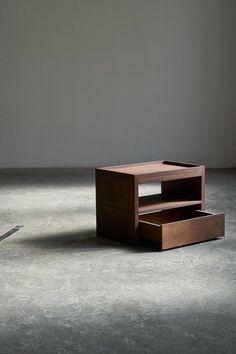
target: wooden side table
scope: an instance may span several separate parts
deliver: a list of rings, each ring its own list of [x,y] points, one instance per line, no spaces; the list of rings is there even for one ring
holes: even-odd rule
[[[224,235],[224,214],[212,214],[203,210],[205,206],[205,167],[201,165],[196,165],[184,163],[167,161],[154,161],[152,162],[131,164],[127,165],[112,166],[96,169],[96,195],[97,229],[98,236],[106,237],[118,241],[136,245],[141,243],[145,240],[159,245],[161,250],[172,248],[215,238]],[[161,193],[140,197],[138,191],[139,184],[161,182]]]

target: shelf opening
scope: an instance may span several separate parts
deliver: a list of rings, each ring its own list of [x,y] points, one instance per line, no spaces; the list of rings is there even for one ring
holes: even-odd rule
[[[161,183],[157,183],[155,182],[156,183],[139,184],[138,189],[138,196],[141,197],[150,195],[159,194],[161,193]]]
[[[200,207],[201,203],[201,177],[194,177],[192,178],[188,178],[176,180],[165,181],[158,183],[141,184],[138,189],[139,203],[139,214],[144,214],[157,211],[168,209],[191,206]]]

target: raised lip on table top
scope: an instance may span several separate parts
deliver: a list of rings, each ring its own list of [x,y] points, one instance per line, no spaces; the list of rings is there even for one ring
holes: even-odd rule
[[[123,168],[139,166],[157,164],[164,164],[169,165],[178,166],[183,168],[183,170],[190,168],[200,167],[204,167],[204,165],[199,164],[195,164],[182,162],[166,160],[160,160],[156,161],[142,162],[135,163],[116,165],[107,166],[101,167],[97,167],[96,170],[101,170],[110,171],[116,173],[121,173],[134,175],[136,173],[122,172]],[[138,175],[143,175],[148,174],[153,172],[151,172],[139,172]],[[173,171],[169,170],[171,171],[164,171],[166,173],[172,173]],[[159,171],[161,172],[154,172],[155,173],[162,173],[163,171]],[[117,169],[121,169],[118,172]]]

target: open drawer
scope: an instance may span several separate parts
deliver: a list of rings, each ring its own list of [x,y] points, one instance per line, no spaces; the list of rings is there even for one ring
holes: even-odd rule
[[[203,241],[213,239],[220,236],[224,236],[224,214],[212,214],[208,212],[186,208],[178,208],[180,209],[164,210],[162,211],[139,216],[139,227],[140,237],[143,239],[153,241],[158,243],[161,250],[169,249]]]

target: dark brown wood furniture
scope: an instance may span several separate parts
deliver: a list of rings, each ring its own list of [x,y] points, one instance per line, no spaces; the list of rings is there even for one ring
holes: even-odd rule
[[[136,245],[144,241],[157,243],[162,250],[216,238],[224,235],[224,214],[214,214],[204,211],[205,203],[205,167],[201,165],[167,161],[155,161],[151,162],[96,168],[96,201],[97,223],[97,235],[118,241]],[[147,196],[139,196],[139,184],[159,182],[161,186],[161,193]]]

